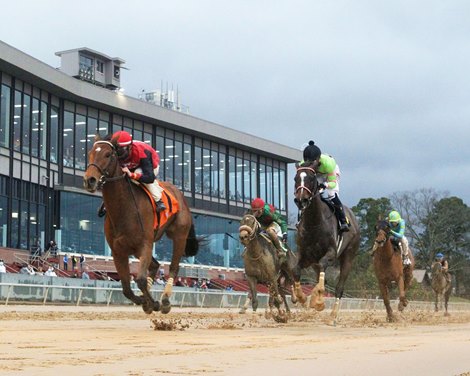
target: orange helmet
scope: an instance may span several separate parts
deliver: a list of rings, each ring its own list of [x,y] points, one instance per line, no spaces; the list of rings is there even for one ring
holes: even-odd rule
[[[117,138],[117,142],[119,146],[127,146],[131,144],[132,142],[132,137],[128,132],[124,131],[118,131],[114,133],[112,139]]]
[[[251,208],[254,210],[256,210],[264,208],[265,204],[265,202],[260,198],[256,198],[252,201],[251,206]]]

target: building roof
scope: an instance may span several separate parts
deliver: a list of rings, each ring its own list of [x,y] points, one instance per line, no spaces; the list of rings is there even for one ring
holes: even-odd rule
[[[107,55],[87,47],[82,47],[80,48],[72,49],[61,51],[56,52],[55,55],[58,56],[75,52],[86,52],[90,55],[101,58],[104,60],[114,61],[118,61],[120,64],[124,64],[125,62],[126,61],[118,57],[111,57]]]
[[[10,73],[21,79],[31,82],[57,96],[73,101],[100,108],[126,116],[149,122],[159,122],[172,129],[233,146],[245,149],[289,163],[303,159],[300,150],[277,143],[209,121],[142,101],[74,78],[44,63],[5,43],[0,40],[0,69]],[[64,53],[68,51],[60,51]]]

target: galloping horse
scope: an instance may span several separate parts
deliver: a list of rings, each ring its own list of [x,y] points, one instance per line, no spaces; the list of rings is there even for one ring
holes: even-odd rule
[[[323,310],[325,306],[324,299],[324,271],[331,263],[339,261],[340,269],[339,279],[336,285],[335,292],[336,299],[331,315],[334,322],[337,318],[340,300],[343,294],[345,282],[351,269],[353,260],[356,255],[359,246],[360,232],[356,218],[349,208],[344,207],[346,216],[349,220],[350,226],[349,232],[340,233],[337,220],[334,211],[320,198],[320,189],[316,174],[317,162],[298,166],[295,178],[295,202],[299,209],[299,219],[297,235],[297,251],[298,263],[294,270],[295,286],[295,294],[301,303],[305,303],[306,298],[301,289],[300,284],[301,270],[312,265],[320,279],[311,294],[310,306],[319,311]]]
[[[101,139],[97,134],[93,147],[89,153],[89,164],[84,176],[84,188],[91,192],[102,190],[104,203],[107,210],[104,226],[106,239],[111,249],[116,269],[121,280],[124,295],[137,305],[142,305],[145,312],[149,314],[153,311],[169,312],[171,308],[170,299],[173,281],[177,276],[181,257],[196,255],[198,248],[198,240],[195,235],[191,214],[183,195],[175,186],[167,182],[160,182],[164,189],[172,194],[177,201],[180,210],[172,215],[165,224],[154,230],[154,212],[150,199],[143,189],[132,183],[128,177],[121,170],[117,153],[117,141],[108,137]],[[169,278],[162,295],[162,304],[154,301],[149,292],[149,288],[153,282],[159,267],[159,263],[152,255],[153,243],[161,238],[164,233],[173,241],[173,252],[170,267]],[[129,256],[134,256],[140,260],[140,267],[136,280],[137,284],[144,296],[136,296],[130,286]],[[164,211],[159,215],[167,215]]]
[[[448,316],[448,301],[451,293],[452,287],[451,281],[446,278],[446,272],[443,272],[442,265],[439,261],[435,261],[432,266],[432,273],[431,286],[435,293],[435,311],[438,312],[438,306],[439,298],[440,296],[441,308],[442,310],[442,304],[444,301],[445,311],[445,316]]]
[[[293,281],[293,269],[296,263],[295,255],[289,250],[287,253],[287,258],[285,262],[281,263],[277,254],[277,250],[273,243],[269,239],[269,235],[265,235],[261,234],[261,226],[254,215],[248,213],[242,219],[240,223],[239,234],[240,241],[246,248],[243,254],[246,275],[249,284],[253,311],[256,312],[258,306],[257,291],[257,283],[262,283],[268,286],[270,296],[269,301],[269,306],[272,312],[272,308],[273,302],[278,311],[275,320],[286,322],[285,313],[281,307],[283,301],[286,312],[290,312],[286,299],[285,294],[280,284],[282,278],[286,285],[292,285]],[[249,298],[247,302],[240,313],[244,313],[249,303]]]
[[[391,322],[396,321],[393,311],[390,305],[389,285],[393,281],[397,283],[399,291],[399,301],[398,310],[402,312],[408,304],[406,297],[406,292],[412,282],[414,265],[415,264],[413,255],[411,251],[409,253],[411,264],[404,267],[400,250],[395,250],[390,238],[389,239],[390,229],[388,222],[383,220],[379,220],[376,225],[376,236],[373,248],[373,263],[376,276],[378,280],[379,286],[387,313],[387,321]]]

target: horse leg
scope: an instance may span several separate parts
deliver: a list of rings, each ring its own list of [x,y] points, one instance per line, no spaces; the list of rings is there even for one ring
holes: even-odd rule
[[[325,287],[325,274],[323,270],[323,268],[318,268],[318,270],[322,270],[318,273],[317,272],[318,278],[318,282],[314,288],[311,293],[310,308],[314,308],[317,311],[323,311],[325,307],[324,297]]]
[[[164,289],[162,296],[162,301],[161,312],[166,314],[170,312],[171,308],[170,298],[172,293],[173,282],[176,278],[178,274],[179,269],[179,265],[181,258],[184,254],[186,245],[187,232],[183,231],[174,235],[172,232],[171,237],[173,243],[173,251],[172,258],[169,270],[169,277]],[[167,231],[167,236],[170,236],[170,235]]]
[[[444,316],[449,316],[448,309],[448,303],[450,296],[451,290],[451,286],[449,286],[449,287],[445,293],[444,292],[445,306],[445,311]]]
[[[401,275],[398,280],[397,283],[399,291],[399,300],[398,309],[401,313],[407,305],[408,303],[405,296],[404,282],[403,275]]]
[[[249,286],[251,294],[251,300],[253,312],[257,312],[256,311],[258,307],[257,288],[256,290],[257,281],[255,278],[251,277],[247,277],[247,279]]]
[[[337,284],[335,288],[335,302],[332,311],[330,315],[333,320],[333,323],[336,323],[339,311],[340,305],[340,301],[343,295],[345,283],[352,268],[353,261],[350,257],[346,257],[347,252],[343,252],[344,257],[341,257],[340,272],[339,279]]]
[[[129,262],[128,257],[119,257],[113,254],[113,258],[116,270],[120,278],[124,296],[130,300],[137,305],[142,305],[143,301],[142,297],[135,295],[130,286],[130,275]]]
[[[292,291],[292,301],[294,304],[297,300],[300,304],[305,304],[307,300],[307,298],[302,289],[300,284],[301,270],[308,266],[301,260],[299,260],[298,264],[293,268],[294,284]]]
[[[152,287],[156,277],[157,273],[159,270],[160,265],[158,261],[153,257],[152,258],[150,265],[148,269],[147,286],[149,292]],[[160,302],[158,301],[154,301],[154,306],[153,310],[156,311],[160,311],[161,307]]]
[[[150,246],[144,246],[139,258],[140,262],[140,267],[136,282],[139,288],[142,292],[144,301],[143,305],[143,309],[148,315],[154,311],[154,308],[160,308],[155,305],[155,302],[150,294],[148,284],[149,284],[148,277],[148,271],[152,262],[152,251]]]
[[[439,294],[436,290],[435,292],[435,312],[438,312],[438,298]]]
[[[244,314],[248,308],[252,300],[251,297],[251,292],[249,293],[248,294],[244,304],[240,310],[239,312],[240,314]]]
[[[382,296],[384,304],[386,309],[387,315],[387,321],[390,322],[395,322],[396,320],[395,315],[394,317],[393,311],[390,304],[389,290],[387,286],[387,282],[385,281],[379,281],[379,286]]]

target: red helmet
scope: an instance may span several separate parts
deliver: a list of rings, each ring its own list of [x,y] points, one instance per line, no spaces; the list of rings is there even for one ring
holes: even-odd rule
[[[251,206],[251,208],[254,210],[260,209],[264,208],[265,204],[265,202],[260,198],[256,198],[252,201]]]
[[[118,131],[114,133],[112,139],[117,138],[117,142],[119,146],[127,146],[131,144],[132,142],[132,137],[128,132],[124,131]]]

